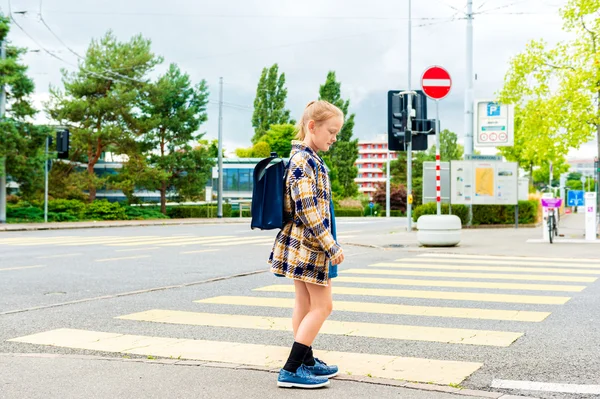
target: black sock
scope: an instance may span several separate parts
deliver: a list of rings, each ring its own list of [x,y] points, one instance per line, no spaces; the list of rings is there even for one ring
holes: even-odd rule
[[[312,346],[311,346],[305,356],[303,364],[307,365],[308,366],[313,366],[316,364],[315,360],[313,356]]]
[[[297,369],[301,366],[307,352],[310,348],[307,346],[297,342],[294,342],[288,359],[286,363],[283,368],[283,369],[292,373],[296,373]]]

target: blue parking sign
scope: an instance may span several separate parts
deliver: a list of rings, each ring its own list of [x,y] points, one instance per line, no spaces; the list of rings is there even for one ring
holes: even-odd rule
[[[567,206],[584,206],[585,202],[584,197],[584,191],[582,190],[569,190],[567,196]]]
[[[500,115],[500,105],[499,103],[491,102],[487,104],[487,116],[490,117],[499,117]]]

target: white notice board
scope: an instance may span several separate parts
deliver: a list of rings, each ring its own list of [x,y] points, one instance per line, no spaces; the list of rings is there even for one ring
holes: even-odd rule
[[[451,204],[457,204],[490,205],[516,205],[518,202],[518,168],[517,163],[511,162],[487,161],[451,161]]]

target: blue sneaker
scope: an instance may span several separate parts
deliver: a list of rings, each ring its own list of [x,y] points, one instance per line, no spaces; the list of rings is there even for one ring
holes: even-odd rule
[[[338,373],[338,367],[334,365],[330,366],[325,363],[317,358],[315,358],[315,366],[304,366],[314,375],[320,377],[330,378],[336,376]]]
[[[292,388],[290,387],[305,388],[317,388],[329,385],[329,379],[322,377],[317,377],[309,371],[305,365],[301,365],[297,370],[296,373],[292,373],[286,370],[282,369],[280,371],[277,384],[279,387]]]

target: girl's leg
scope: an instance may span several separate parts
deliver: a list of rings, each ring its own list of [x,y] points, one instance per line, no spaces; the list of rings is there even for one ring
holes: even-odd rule
[[[310,305],[311,305],[309,293],[306,287],[307,284],[303,281],[298,280],[294,280],[295,292],[295,304],[293,312],[292,320],[294,336],[295,339],[298,329],[301,322],[310,310]]]
[[[324,322],[332,311],[332,303],[331,280],[329,280],[328,286],[322,286],[314,284],[305,284],[310,296],[310,310],[301,322],[295,336],[295,341],[309,347],[311,346]]]

